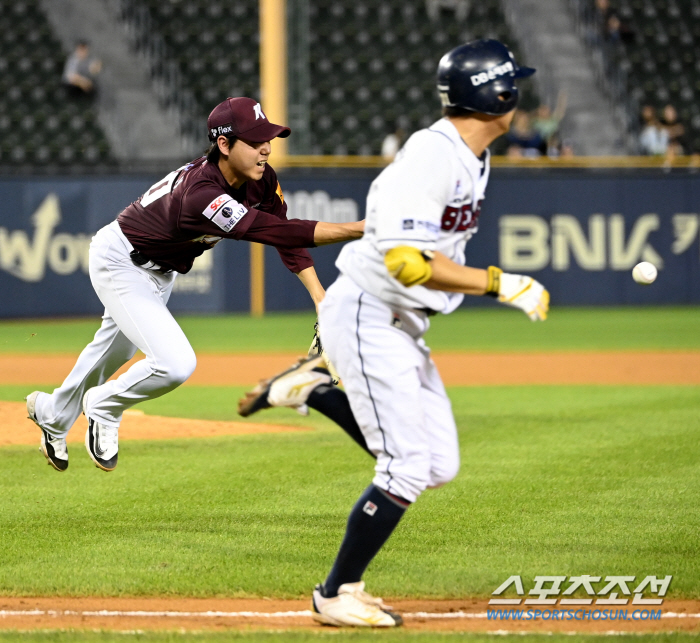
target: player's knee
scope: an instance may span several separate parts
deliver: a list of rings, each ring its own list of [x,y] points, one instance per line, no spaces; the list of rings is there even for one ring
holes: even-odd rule
[[[458,455],[453,456],[455,457],[445,458],[436,463],[434,462],[431,468],[431,478],[429,486],[431,488],[439,487],[453,480],[456,476],[460,467],[460,463]]]
[[[388,490],[398,496],[404,498],[410,502],[415,502],[418,497],[429,487],[431,482],[429,465],[422,467],[414,467],[410,472],[395,472],[390,481]]]
[[[185,382],[192,374],[196,367],[196,357],[193,350],[182,350],[168,362],[166,373],[166,377],[171,385],[177,386]]]
[[[112,352],[111,358],[116,361],[120,361],[124,363],[128,362],[129,360],[133,358],[137,351],[137,347],[127,340],[126,342],[121,342]]]

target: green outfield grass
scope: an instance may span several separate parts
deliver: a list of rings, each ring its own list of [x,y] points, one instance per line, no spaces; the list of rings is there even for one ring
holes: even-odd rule
[[[650,350],[661,349],[700,350],[700,307],[554,308],[545,324],[530,323],[520,311],[499,308],[460,310],[448,316],[434,318],[426,341],[436,350],[514,351],[543,350]],[[180,316],[179,320],[196,350],[211,352],[303,351],[311,341],[315,316],[310,313],[293,314],[270,314],[261,319],[253,319],[246,315],[207,316]],[[78,352],[90,341],[100,322],[98,317],[88,320],[67,320],[63,321],[25,320],[0,322],[0,353]]]
[[[457,480],[444,488],[427,492],[410,511],[366,576],[369,588],[378,595],[440,597],[486,596],[511,574],[521,574],[528,591],[536,575],[674,575],[670,597],[700,597],[700,514],[695,510],[700,502],[700,389],[696,387],[544,387],[452,388],[450,393],[460,431],[462,468]],[[0,449],[2,564],[0,568],[0,595],[55,595],[306,596],[331,565],[349,509],[371,478],[372,461],[332,425],[318,416],[305,419],[289,410],[276,410],[258,417],[316,426],[315,432],[149,442],[122,442],[119,468],[109,475],[94,468],[80,444],[72,445],[70,470],[61,475],[47,466],[35,445]],[[141,407],[149,413],[235,419],[234,403],[240,389],[185,387]],[[16,400],[17,389],[5,387],[0,396]]]
[[[408,641],[412,643],[444,642],[463,641],[467,643],[492,643],[497,639],[494,635],[480,634],[410,632],[402,631],[368,632],[343,630],[343,631],[310,632],[288,631],[283,633],[258,631],[238,632],[203,632],[191,633],[169,632],[80,632],[73,631],[33,632],[0,632],[0,642],[39,643],[190,643],[227,643],[231,641],[242,641],[246,643],[275,643],[279,642],[302,643],[325,641],[364,643],[378,641]],[[679,633],[663,633],[642,635],[632,634],[623,638],[638,643],[684,643],[697,640],[696,636]],[[526,643],[569,643],[573,637],[565,634],[554,635],[530,634],[525,637]],[[584,643],[610,643],[610,637],[602,635],[577,635],[575,639]]]
[[[147,413],[175,417],[273,422],[312,428],[306,432],[182,440],[122,441],[119,468],[109,475],[94,468],[81,444],[70,444],[71,464],[65,475],[48,468],[36,445],[0,448],[0,596],[251,596],[306,597],[332,564],[350,507],[372,478],[372,460],[320,414],[303,417],[288,409],[274,409],[245,420],[234,413],[242,388],[187,386],[138,407]],[[498,386],[449,389],[460,433],[462,468],[454,483],[424,494],[365,575],[371,592],[392,597],[444,597],[487,596],[509,575],[520,574],[528,591],[536,575],[674,575],[669,598],[700,598],[700,440],[700,386]],[[436,350],[522,351],[545,350],[700,350],[700,307],[679,308],[555,309],[546,324],[530,324],[518,311],[487,309],[463,311],[435,319],[427,341]],[[128,633],[72,631],[22,632],[0,630],[0,641],[108,643],[119,641],[214,643],[226,641],[273,642],[394,640],[492,642],[492,635],[339,631],[304,632]],[[269,315],[260,320],[237,316],[179,318],[197,351],[303,351],[310,342],[313,314]],[[78,353],[91,338],[100,320],[0,322],[0,353]],[[0,400],[20,400],[36,386],[23,383],[0,387]],[[683,642],[697,636],[680,634],[634,635],[642,643]],[[527,641],[558,643],[572,639],[567,635],[528,635]],[[576,636],[585,642],[600,643],[608,637]]]

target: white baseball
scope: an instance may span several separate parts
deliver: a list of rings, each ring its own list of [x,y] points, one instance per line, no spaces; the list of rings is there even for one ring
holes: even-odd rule
[[[658,274],[657,269],[654,265],[649,262],[640,262],[632,269],[632,276],[635,282],[646,285],[650,284],[654,282]]]

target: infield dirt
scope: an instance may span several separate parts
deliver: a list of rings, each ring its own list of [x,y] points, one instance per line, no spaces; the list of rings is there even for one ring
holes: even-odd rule
[[[451,352],[433,354],[445,384],[449,386],[552,384],[643,384],[650,385],[677,384],[700,385],[700,352],[585,352],[541,353],[480,353]],[[302,429],[287,426],[147,416],[136,410],[126,414],[120,432],[120,439],[149,439],[194,437],[294,431]],[[199,354],[197,369],[185,385],[248,386],[286,368],[296,360],[299,355],[292,353],[276,354]],[[0,354],[0,384],[54,385],[62,380],[74,365],[75,357],[68,355],[27,356]],[[33,444],[37,439],[35,426],[26,420],[25,404],[18,402],[0,402],[0,446],[15,444]],[[118,371],[117,375],[125,371],[132,362],[144,357],[139,355]],[[68,441],[83,441],[79,434],[70,434]]]
[[[700,384],[700,351],[650,351],[646,352],[555,352],[503,353],[437,352],[432,355],[446,385],[591,384]],[[215,354],[199,353],[197,369],[185,385],[251,385],[286,368],[298,358],[298,353],[252,354]],[[0,384],[56,384],[62,381],[74,365],[77,355],[23,355],[2,354],[0,358]],[[144,358],[140,354],[118,372],[123,372],[133,361]]]
[[[0,598],[0,629],[31,629],[176,630],[235,630],[256,628],[265,629],[303,629],[319,631],[324,628],[311,620],[309,599],[288,600],[266,599],[101,598],[8,598]],[[404,616],[405,629],[417,631],[524,633],[529,632],[583,632],[590,633],[700,631],[700,601],[666,601],[662,607],[662,618],[655,620],[632,620],[631,613],[640,606],[627,606],[628,618],[621,620],[514,620],[487,619],[487,599],[466,598],[458,600],[443,600],[389,599],[387,603]],[[553,605],[540,610],[558,609]],[[618,613],[625,608],[612,610]],[[644,607],[648,610],[661,608]]]

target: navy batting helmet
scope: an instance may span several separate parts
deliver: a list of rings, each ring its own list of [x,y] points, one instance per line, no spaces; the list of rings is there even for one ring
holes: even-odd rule
[[[511,111],[516,107],[518,100],[518,90],[515,84],[515,79],[531,76],[536,69],[525,67],[519,67],[515,61],[512,53],[505,45],[495,40],[478,40],[457,47],[444,55],[438,64],[438,90],[444,107],[458,107],[476,112],[493,115],[500,115]]]

